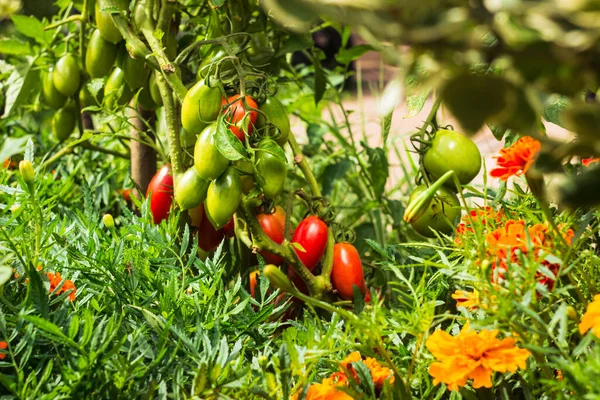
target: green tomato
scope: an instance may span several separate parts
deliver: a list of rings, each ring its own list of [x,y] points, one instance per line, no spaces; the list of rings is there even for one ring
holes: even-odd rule
[[[53,81],[56,90],[65,96],[69,97],[75,94],[79,88],[81,81],[81,73],[75,57],[71,54],[67,54],[59,59],[52,73]]]
[[[218,62],[229,54],[224,50],[222,49],[217,51],[211,51],[202,61],[199,66],[197,77],[198,80],[204,79],[209,74],[214,75],[217,70],[217,65],[219,65],[220,74],[227,74],[233,71],[236,71],[234,64],[231,60],[227,60],[220,62]]]
[[[195,145],[194,154],[194,163],[198,173],[201,178],[209,181],[217,178],[223,173],[229,164],[229,160],[223,156],[216,146],[215,139],[215,135],[217,127],[217,123],[215,122],[206,127],[198,137]]]
[[[179,178],[176,184],[174,194],[175,200],[182,210],[188,210],[197,207],[203,203],[207,196],[207,192],[210,182],[200,178],[194,166],[192,166]]]
[[[217,179],[210,183],[206,197],[205,208],[206,215],[214,228],[218,230],[222,228],[229,223],[240,203],[242,196],[242,191],[238,171],[234,168],[229,166]]]
[[[108,0],[97,0],[95,11],[95,18],[98,29],[105,40],[114,44],[119,43],[123,38],[113,21],[111,13],[106,11],[100,11],[110,7]],[[128,10],[128,1],[124,0],[114,0],[112,4],[121,10]]]
[[[182,125],[187,131],[195,133],[200,133],[207,125],[216,120],[221,109],[222,96],[219,87],[210,87],[201,80],[194,85],[187,93],[182,104],[181,115]]]
[[[144,86],[148,81],[150,70],[146,66],[145,61],[141,58],[133,58],[128,55],[125,55],[123,61],[123,69],[125,80],[129,86],[134,91]]]
[[[425,213],[411,223],[411,225],[417,232],[426,237],[433,238],[437,232],[449,235],[453,233],[459,221],[461,214],[460,204],[456,194],[442,186],[436,193]],[[420,185],[415,190],[411,196],[408,205],[422,192],[427,189],[427,185]]]
[[[82,108],[93,106],[97,106],[101,105],[102,100],[103,96],[103,92],[99,91],[97,94],[98,100],[91,94],[88,88],[87,83],[84,83],[81,87],[79,94],[80,103]]]
[[[258,115],[256,125],[257,129],[267,129],[267,135],[273,137],[280,146],[284,146],[288,139],[291,131],[289,117],[285,108],[280,101],[273,97],[269,97],[263,104],[259,106],[260,113]]]
[[[98,28],[93,33],[88,43],[85,60],[87,73],[93,78],[102,78],[108,74],[116,61],[117,53],[117,48],[114,44],[103,39]]]
[[[67,100],[67,97],[60,93],[56,88],[53,81],[53,67],[44,75],[43,82],[43,87],[42,87],[44,102],[53,108],[58,109],[64,106]]]
[[[285,182],[287,171],[286,163],[268,151],[268,149],[278,148],[277,144],[273,139],[265,138],[259,143],[255,161],[255,165],[257,172],[261,175],[257,179],[262,190],[266,197],[270,199],[275,199],[283,190]]]
[[[241,171],[240,175],[240,179],[243,193],[248,194],[255,186],[255,179],[254,181],[252,162],[245,160],[237,160],[232,163],[235,168],[239,171]]]
[[[152,72],[149,79],[149,84],[150,92],[152,99],[157,106],[157,107],[161,107],[163,105],[163,101],[160,92],[158,85],[156,81],[156,75],[160,72]]]
[[[125,81],[124,73],[119,67],[115,67],[105,83],[104,90],[105,104],[110,109],[120,106],[126,105],[131,99],[133,97],[133,93]]]
[[[475,143],[467,137],[454,131],[448,130],[438,130],[429,148],[426,152],[423,158],[424,167],[433,179],[437,179],[452,169],[462,185],[467,184],[472,181],[479,172],[481,168],[481,154]],[[448,180],[447,187],[454,187],[453,180]]]
[[[77,121],[78,116],[75,108],[71,106],[67,106],[57,111],[54,115],[52,119],[52,130],[56,139],[60,142],[64,142],[73,132],[75,128]]]
[[[146,85],[139,90],[138,99],[138,105],[139,105],[145,110],[155,110],[157,107],[153,100],[149,89],[149,85]]]

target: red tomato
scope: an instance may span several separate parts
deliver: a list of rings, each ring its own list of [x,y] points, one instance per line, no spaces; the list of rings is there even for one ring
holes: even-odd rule
[[[198,246],[203,250],[208,252],[213,251],[220,245],[225,236],[223,229],[219,230],[215,230],[208,218],[205,217],[204,213],[204,204],[203,204],[193,209],[189,210],[189,213],[191,221],[191,225],[198,228],[197,234],[198,236]]]
[[[328,237],[328,228],[326,224],[316,216],[309,216],[302,221],[297,227],[292,238],[292,242],[301,245],[305,251],[302,251],[297,248],[295,250],[301,260],[308,269],[312,271],[320,261],[325,251]]]
[[[235,221],[233,217],[222,229],[222,230],[227,238],[231,238],[235,236]]]
[[[230,124],[229,129],[239,140],[244,141],[245,139],[245,135],[242,129],[243,125],[242,121],[248,113],[248,129],[247,134],[251,136],[258,116],[258,111],[249,110],[247,111],[244,105],[244,102],[239,95],[230,96],[230,97],[225,101],[224,99],[222,105],[232,103],[225,111],[226,121]],[[254,109],[258,109],[258,106],[255,100],[248,96],[245,96],[245,102],[248,107]]]
[[[278,218],[273,214],[260,214],[256,216],[261,227],[267,236],[274,242],[278,244],[282,243],[284,239],[284,228],[281,224]],[[283,258],[274,254],[264,251],[260,252],[267,264],[281,265],[283,262]]]
[[[256,270],[249,273],[249,280],[250,292],[251,296],[256,299],[256,287],[259,274],[260,276],[260,271]]]
[[[351,300],[353,297],[353,287],[357,286],[363,295],[367,292],[366,291],[364,276],[360,255],[354,246],[348,243],[337,243],[334,247],[334,258],[331,276],[331,281],[333,286],[338,292],[339,297],[346,300]]]
[[[174,193],[173,190],[173,178],[171,175],[169,166],[165,165],[155,175],[150,182],[147,190],[146,197],[150,196],[150,205],[155,225],[159,223],[164,219],[168,218],[173,200]]]
[[[285,230],[286,220],[286,214],[284,210],[281,206],[276,206],[275,209],[275,211],[273,215],[277,218],[280,223],[284,228]]]

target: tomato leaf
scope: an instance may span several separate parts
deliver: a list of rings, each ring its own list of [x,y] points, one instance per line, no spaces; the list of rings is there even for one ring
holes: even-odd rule
[[[259,145],[258,151],[264,151],[274,156],[281,161],[287,164],[288,160],[286,155],[284,151],[275,141],[271,139],[272,140],[262,140]]]
[[[354,46],[348,49],[342,47],[336,56],[336,60],[341,64],[348,64],[353,61],[354,61],[366,53],[370,51],[374,50],[372,46],[367,44],[359,44],[361,45]]]
[[[41,21],[33,16],[17,15],[13,15],[11,18],[14,24],[17,31],[25,36],[33,39],[39,43],[44,45],[48,44],[48,39],[44,31],[44,27]]]
[[[352,162],[347,159],[343,159],[335,164],[329,165],[326,167],[320,180],[323,186],[323,195],[328,196],[332,191],[336,182],[340,182],[346,175],[352,166]]]
[[[302,35],[292,34],[284,41],[282,45],[280,50],[276,53],[276,57],[284,56],[284,55],[298,51],[306,50],[311,47],[312,43],[310,36],[306,35]]]
[[[7,282],[9,281],[12,275],[12,268],[5,266],[0,266],[0,286],[2,286]]]
[[[554,95],[549,97],[545,103],[544,110],[542,115],[545,120],[551,123],[564,127],[561,117],[562,112],[567,109],[571,102],[567,97],[563,96]]]
[[[376,197],[381,197],[384,191],[386,182],[389,175],[389,167],[387,157],[384,150],[381,148],[376,148],[374,149],[367,146],[366,143],[362,143],[365,147],[370,165],[368,170],[372,181]]]
[[[386,116],[393,112],[395,108],[399,105],[404,95],[404,87],[400,79],[396,78],[387,84],[382,94],[381,98],[379,102],[379,116]]]
[[[248,159],[248,154],[242,143],[227,127],[223,116],[219,116],[217,123],[217,129],[215,135],[215,142],[218,149],[224,157],[232,161],[243,159]]]
[[[28,58],[28,61],[21,64],[12,72],[6,82],[7,89],[6,92],[6,100],[3,118],[10,116],[14,110],[18,110],[25,100],[33,93],[36,86],[40,84],[40,78],[39,71],[33,68],[36,59],[32,58]]]
[[[28,140],[33,137],[30,134],[25,136],[16,138],[14,137],[5,137],[4,142],[0,148],[0,162],[2,162],[8,158],[14,155],[22,153],[25,149],[26,144]]]
[[[32,51],[29,43],[18,40],[19,39],[4,39],[0,40],[0,54],[11,55],[23,55],[28,54]]]
[[[314,83],[314,97],[315,105],[317,105],[323,97],[325,92],[326,86],[326,81],[324,72],[321,65],[317,59],[315,58],[314,66],[315,70]]]

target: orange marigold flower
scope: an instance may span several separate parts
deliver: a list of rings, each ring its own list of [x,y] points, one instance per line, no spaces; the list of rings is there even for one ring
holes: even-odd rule
[[[587,167],[588,166],[593,163],[595,163],[600,161],[600,158],[596,157],[597,158],[586,158],[581,160],[582,164],[583,165]]]
[[[479,292],[475,289],[473,292],[469,292],[462,290],[457,290],[452,294],[452,298],[456,300],[457,305],[465,308],[470,311],[472,311],[482,306],[479,296]],[[483,308],[488,308],[484,306]]]
[[[500,178],[500,180],[505,181],[512,176],[519,176],[527,172],[527,171],[534,161],[541,147],[541,143],[537,140],[529,136],[525,136],[518,139],[511,147],[500,149],[500,156],[496,157],[497,161],[497,168],[492,169],[490,173],[492,177]]]
[[[389,379],[390,383],[394,382],[393,372],[388,368],[381,365],[378,361],[373,358],[368,357],[363,361],[360,352],[356,351],[349,354],[340,364],[340,366],[349,371],[354,379],[358,381],[358,375],[350,363],[363,362],[368,367],[371,373],[372,379],[376,388],[382,388],[385,380]],[[343,368],[341,372],[344,372]]]
[[[579,330],[582,335],[591,329],[593,329],[594,335],[600,338],[600,294],[594,296],[594,300],[588,304],[586,311],[583,316],[579,325]]]
[[[0,349],[2,350],[6,350],[8,346],[7,342],[3,341],[0,341]],[[6,357],[6,353],[2,352],[0,352],[0,360],[2,360]]]
[[[481,224],[485,226],[488,226],[493,229],[500,224],[506,217],[504,211],[501,209],[497,211],[492,207],[486,206],[470,210],[469,214],[462,217],[461,221],[458,225],[456,231],[456,236],[455,241],[458,245],[462,244],[462,236],[466,234],[474,232],[473,224]]]
[[[306,400],[352,400],[352,397],[338,389],[342,386],[346,386],[347,382],[347,379],[345,375],[340,373],[334,373],[330,378],[326,378],[320,383],[314,383],[308,388]],[[292,396],[292,400],[297,400],[301,392]]]
[[[56,294],[59,295],[65,292],[71,291],[68,297],[70,301],[74,301],[76,297],[76,288],[73,282],[69,279],[65,280],[60,289]],[[50,293],[54,292],[60,285],[63,280],[59,272],[54,273],[50,272],[46,272],[50,284],[49,291]]]
[[[470,330],[468,323],[457,336],[453,336],[442,330],[435,331],[427,340],[426,346],[437,360],[429,366],[429,373],[434,379],[434,385],[441,383],[447,384],[448,390],[458,391],[460,387],[465,386],[470,379],[473,388],[492,387],[492,376],[494,372],[515,372],[518,368],[525,369],[526,361],[530,354],[528,350],[516,347],[514,338],[497,339],[498,330],[483,330],[479,332]]]

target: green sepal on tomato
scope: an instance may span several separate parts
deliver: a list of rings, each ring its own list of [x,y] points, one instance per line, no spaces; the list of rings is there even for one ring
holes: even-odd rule
[[[119,68],[115,67],[105,83],[104,90],[104,97],[106,106],[111,110],[117,106],[124,106],[130,101],[133,96],[133,93],[125,81],[124,71]]]
[[[417,232],[426,237],[432,238],[436,236],[435,232],[443,233],[448,235],[453,233],[460,218],[461,212],[460,203],[456,194],[452,191],[445,187],[441,187],[436,192],[434,197],[427,208],[424,213],[410,223]],[[421,193],[427,189],[427,185],[420,185],[413,192],[409,200],[409,204]]]
[[[54,68],[50,68],[43,78],[42,90],[44,102],[52,108],[59,109],[65,105],[68,97],[64,95],[57,90],[54,84],[53,77],[53,72]]]
[[[258,111],[251,110],[259,108],[256,102],[251,96],[246,96],[242,99],[240,95],[234,95],[223,101],[223,105],[229,104],[224,112],[226,124],[228,128],[240,141],[245,142],[245,135],[252,135],[258,115]]]
[[[117,57],[117,49],[116,45],[104,39],[101,35],[100,31],[97,28],[92,34],[87,46],[85,58],[85,66],[87,71],[91,78],[101,78],[105,76],[109,73],[115,62]]]
[[[96,0],[95,19],[98,29],[105,40],[114,44],[119,43],[123,38],[120,32],[114,23],[111,12],[101,10],[107,9],[112,5],[123,11],[127,10],[128,6],[128,2],[125,0],[113,0],[111,5],[107,0]]]
[[[266,235],[274,242],[280,245],[283,241],[285,237],[284,232],[285,226],[281,224],[279,218],[274,214],[258,214],[256,217],[259,224]],[[259,252],[264,259],[267,264],[281,265],[285,259],[281,257],[263,250]]]
[[[69,97],[75,94],[79,88],[81,81],[81,72],[75,56],[69,53],[60,58],[56,64],[52,73],[53,81],[56,90],[63,95]]]
[[[181,118],[183,127],[188,131],[196,134],[201,132],[211,123],[216,120],[221,109],[222,96],[219,87],[209,87],[203,79],[194,85],[187,93],[183,101],[181,111]]]
[[[217,123],[215,122],[206,127],[198,137],[194,149],[194,164],[199,176],[203,179],[210,181],[219,177],[229,165],[229,161],[218,149],[215,142],[215,135],[217,128]]]
[[[264,194],[270,199],[274,199],[281,194],[284,188],[287,171],[287,166],[285,161],[286,157],[281,148],[273,139],[266,137],[261,140],[258,145],[255,160],[255,168],[258,173],[256,179]]]
[[[207,217],[215,229],[221,229],[231,220],[240,203],[242,197],[241,182],[240,184],[239,174],[236,169],[232,167],[228,167],[218,178],[211,182],[209,186],[205,203],[205,211]]]
[[[273,97],[268,97],[264,103],[260,105],[259,109],[262,113],[258,113],[256,124],[256,129],[265,129],[268,136],[272,136],[280,146],[284,146],[287,142],[291,131],[289,117],[285,108],[280,101]]]
[[[173,185],[173,179],[169,166],[167,165],[161,167],[149,183],[146,195],[150,200],[150,207],[154,223],[157,224],[169,216],[174,196]]]
[[[205,201],[209,185],[209,181],[200,178],[194,166],[193,166],[180,176],[175,187],[174,196],[175,200],[181,209],[184,210],[191,209],[200,206]]]
[[[478,174],[481,168],[481,154],[476,144],[469,138],[455,131],[442,129],[436,132],[431,144],[423,156],[423,164],[426,170],[435,181],[447,172],[453,170],[461,184],[465,185],[472,181]],[[446,186],[455,188],[453,179],[446,181]]]
[[[356,248],[351,243],[337,243],[334,247],[334,254],[333,265],[331,275],[331,282],[333,286],[337,291],[340,298],[347,300],[352,300],[354,295],[354,287],[356,286],[364,296],[367,292],[361,258]]]
[[[55,137],[58,142],[64,142],[73,132],[76,126],[77,122],[78,114],[74,106],[70,105],[60,109],[54,115],[51,123],[53,132]]]

